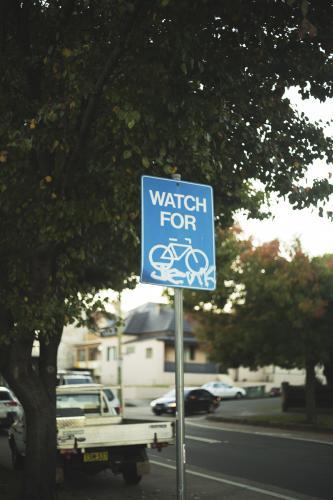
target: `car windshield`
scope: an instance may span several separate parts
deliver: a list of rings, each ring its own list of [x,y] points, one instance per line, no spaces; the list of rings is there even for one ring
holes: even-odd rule
[[[91,378],[89,377],[67,377],[64,379],[66,384],[84,384],[91,383]]]
[[[104,388],[103,390],[108,400],[108,401],[112,401],[116,398],[115,397],[111,389],[107,388]]]
[[[171,397],[175,397],[175,389],[171,390],[167,393],[163,395],[165,396],[162,396],[166,398]]]
[[[100,397],[98,393],[93,393],[79,394],[72,393],[68,394],[57,394],[57,409],[70,408],[80,408],[86,413],[101,413],[101,402]]]
[[[176,395],[175,389],[172,389],[172,390],[165,394],[164,395],[163,397],[166,398],[170,398],[174,397],[175,399]],[[186,389],[185,387],[184,391],[184,395],[188,394],[191,389]]]
[[[0,390],[0,401],[7,401],[12,400],[12,398],[9,392],[7,391],[2,390],[1,392]]]

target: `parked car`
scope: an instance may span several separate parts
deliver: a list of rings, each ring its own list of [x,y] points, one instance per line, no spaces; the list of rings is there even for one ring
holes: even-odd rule
[[[115,389],[110,387],[105,387],[104,386],[103,391],[107,398],[110,405],[111,406],[115,409],[118,415],[122,414],[122,410],[120,402],[115,392]]]
[[[72,371],[74,372],[58,372],[57,377],[57,385],[82,384],[86,384],[93,383],[93,380],[89,372],[76,372]]]
[[[270,393],[268,393],[270,397],[275,397],[280,396],[282,395],[281,388],[279,387],[272,387],[269,392]]]
[[[22,408],[19,402],[13,393],[6,387],[0,387],[0,424],[1,428],[5,428],[9,427],[14,422],[18,415],[22,412]]]
[[[240,399],[246,396],[246,391],[242,388],[235,386],[230,385],[223,382],[213,381],[214,382],[209,382],[202,385],[201,387],[207,390],[213,394],[213,395],[218,396],[223,399],[231,398]]]
[[[184,389],[184,405],[185,413],[188,414],[199,412],[212,412],[219,406],[220,398],[215,396],[205,389],[199,388],[188,387]],[[164,413],[175,415],[176,411],[176,391],[173,389],[160,398],[153,400],[150,404],[152,410],[155,415],[160,415]]]

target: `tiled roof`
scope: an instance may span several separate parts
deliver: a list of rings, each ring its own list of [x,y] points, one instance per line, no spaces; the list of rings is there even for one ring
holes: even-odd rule
[[[136,338],[129,340],[123,342],[124,345],[147,341],[152,340],[157,341],[161,341],[169,345],[173,345],[175,344],[175,340],[174,336],[165,336],[161,335],[161,336],[157,335],[152,337],[143,335]],[[198,345],[198,341],[196,337],[191,337],[185,336],[184,338],[183,336],[183,341],[184,345]]]
[[[175,324],[175,315],[173,307],[165,304],[151,303],[147,303],[130,311],[125,318],[125,322],[124,333],[126,334],[139,335],[149,333],[153,333],[174,332]],[[193,329],[187,320],[184,318],[184,333],[193,333]]]

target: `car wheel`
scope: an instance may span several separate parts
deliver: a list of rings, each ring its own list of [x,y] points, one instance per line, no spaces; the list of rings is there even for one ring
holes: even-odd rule
[[[237,392],[235,396],[236,399],[241,399],[243,397],[242,393],[238,392]]]
[[[160,410],[153,409],[153,412],[156,416],[160,416],[162,413],[162,411]]]
[[[10,444],[11,455],[13,468],[15,470],[22,470],[24,467],[24,458],[18,451],[15,441],[11,439],[9,444]]]
[[[213,413],[215,411],[216,407],[214,403],[210,403],[210,404],[207,410],[207,413]]]
[[[122,473],[125,483],[129,485],[134,485],[138,484],[141,480],[143,476],[138,475],[136,468],[136,464],[127,464],[123,469]]]

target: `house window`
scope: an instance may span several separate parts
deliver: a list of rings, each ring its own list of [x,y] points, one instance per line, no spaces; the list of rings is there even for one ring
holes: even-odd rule
[[[88,353],[88,360],[91,361],[97,360],[98,356],[98,348],[96,347],[92,347],[94,348],[89,348]]]
[[[194,361],[195,359],[195,354],[196,350],[195,346],[192,345],[186,348],[185,347],[184,355],[185,361]]]
[[[117,360],[117,348],[114,346],[110,346],[112,347],[107,347],[107,361],[112,361]]]
[[[149,359],[153,357],[153,349],[151,347],[147,347],[149,348],[146,348],[146,358]]]
[[[133,354],[135,351],[135,347],[133,346],[127,346],[126,350],[126,354]]]
[[[81,348],[77,350],[77,360],[80,362],[85,362],[86,360],[86,352],[84,348]]]

